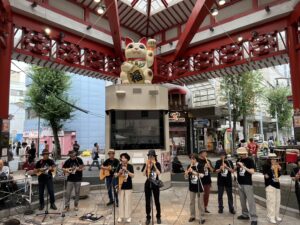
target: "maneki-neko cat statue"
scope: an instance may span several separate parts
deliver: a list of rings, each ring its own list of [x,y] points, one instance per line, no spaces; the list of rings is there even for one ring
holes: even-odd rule
[[[154,56],[156,44],[156,40],[152,39],[147,40],[146,38],[139,39],[139,42],[133,42],[133,40],[129,38],[126,38],[125,45],[126,45],[125,52],[126,61],[121,65],[121,72],[120,77],[123,84],[151,84],[153,77],[153,72],[151,68],[154,62]]]

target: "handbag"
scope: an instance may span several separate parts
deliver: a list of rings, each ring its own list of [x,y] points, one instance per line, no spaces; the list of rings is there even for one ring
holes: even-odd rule
[[[160,180],[152,179],[151,180],[150,179],[151,183],[160,188],[164,187],[164,183]]]

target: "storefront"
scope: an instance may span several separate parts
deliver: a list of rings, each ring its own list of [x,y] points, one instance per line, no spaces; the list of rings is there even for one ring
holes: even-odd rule
[[[35,142],[33,143],[38,143],[38,137],[39,139],[39,151],[41,152],[45,147],[45,142],[46,140],[48,145],[49,143],[49,151],[52,152],[53,147],[54,149],[54,145],[53,143],[54,139],[53,134],[51,128],[47,127],[42,127],[39,135],[37,130],[33,130],[25,131],[23,133],[23,141],[27,142],[27,144],[29,144],[33,141]],[[61,147],[61,154],[63,155],[67,155],[69,150],[71,150],[73,144],[76,139],[76,132],[72,131],[60,131],[58,134]]]

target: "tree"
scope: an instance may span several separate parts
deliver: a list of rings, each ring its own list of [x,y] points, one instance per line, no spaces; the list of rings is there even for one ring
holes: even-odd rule
[[[259,72],[255,71],[247,72],[237,75],[228,75],[224,76],[221,82],[221,94],[224,100],[228,102],[232,105],[232,115],[233,127],[232,131],[233,137],[235,137],[236,131],[236,123],[242,116],[243,120],[243,128],[244,138],[247,139],[247,116],[253,114],[256,105],[256,101],[261,91],[261,83],[262,76]],[[235,138],[233,138],[233,146],[235,146]]]
[[[62,128],[65,121],[71,118],[71,113],[73,112],[73,108],[68,104],[64,102],[70,102],[65,92],[70,88],[70,77],[62,71],[55,70],[48,68],[43,68],[35,66],[30,68],[32,83],[29,89],[26,97],[26,101],[31,108],[36,112],[39,117],[44,119],[47,121],[53,132],[54,139],[55,143],[56,154],[55,154],[58,159],[61,158],[61,149],[58,136],[58,133]]]
[[[291,90],[287,87],[278,87],[274,88],[270,88],[266,93],[266,99],[268,103],[269,106],[268,111],[273,118],[277,117],[276,116],[276,110],[277,112],[278,124],[279,128],[288,128],[291,126],[293,111],[292,103],[291,105],[288,101],[287,96],[291,95]]]

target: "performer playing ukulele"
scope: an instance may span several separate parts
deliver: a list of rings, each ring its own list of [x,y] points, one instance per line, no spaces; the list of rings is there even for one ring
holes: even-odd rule
[[[50,197],[50,208],[54,210],[58,210],[55,204],[55,200],[53,184],[53,175],[55,172],[55,166],[56,168],[54,161],[51,159],[49,159],[49,154],[50,154],[48,150],[44,149],[41,154],[43,158],[36,163],[35,169],[35,173],[36,173],[38,177],[39,195],[39,199],[40,205],[39,210],[43,210],[44,208],[44,192],[46,185],[47,187],[48,193]]]
[[[75,193],[74,210],[78,212],[78,205],[80,194],[80,190],[82,178],[82,172],[84,168],[83,160],[79,157],[77,157],[77,153],[73,150],[72,150],[67,154],[71,157],[69,159],[64,162],[63,169],[64,173],[68,176],[67,181],[66,193],[65,206],[65,211],[68,211],[70,207],[70,200],[73,187],[75,188]]]

